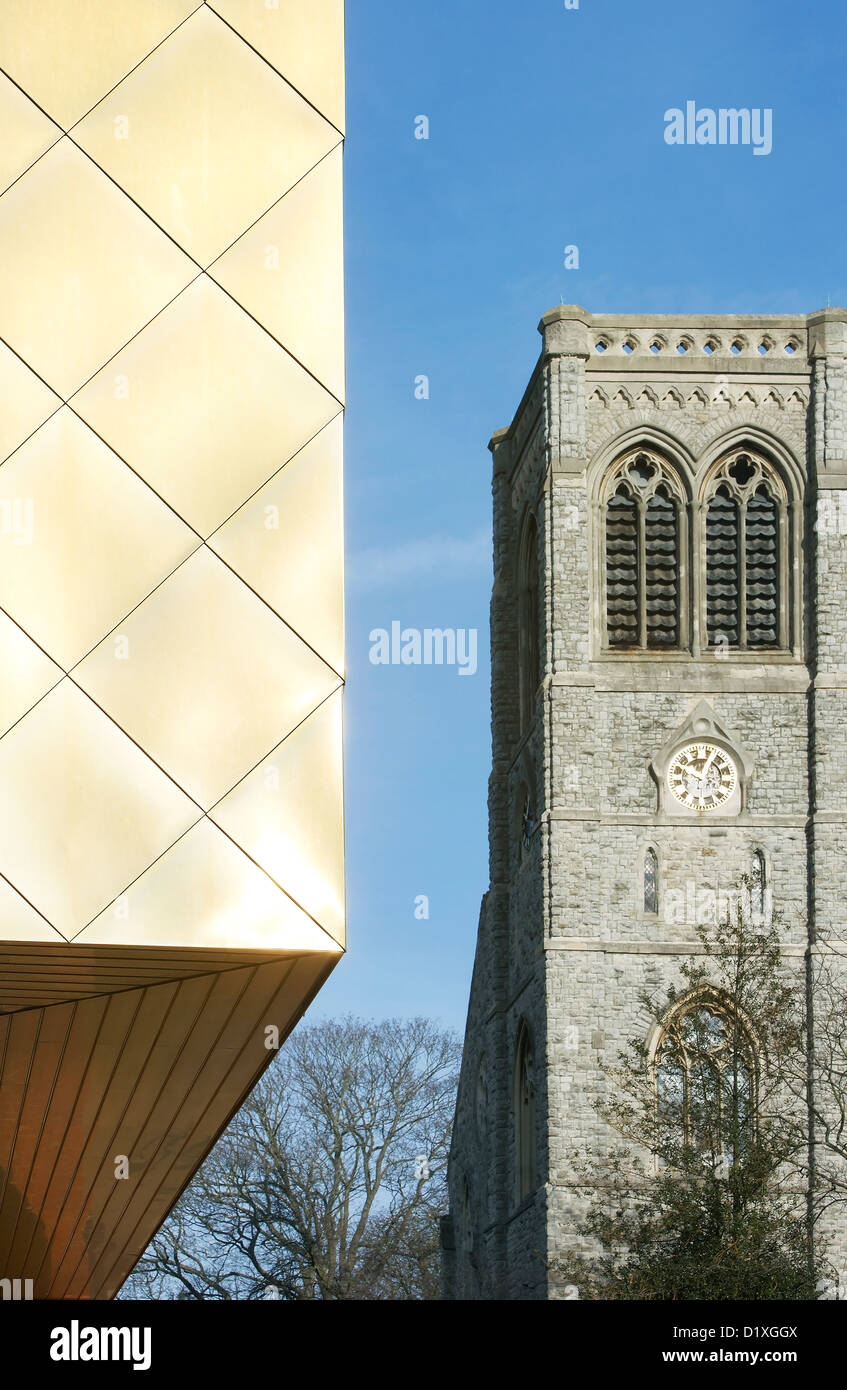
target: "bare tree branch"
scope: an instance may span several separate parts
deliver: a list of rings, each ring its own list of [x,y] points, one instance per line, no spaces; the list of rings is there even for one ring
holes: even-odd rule
[[[438,1218],[446,1203],[445,1180],[460,1056],[459,1039],[426,1020],[369,1022],[350,1017],[299,1028],[286,1043],[143,1256],[120,1296],[211,1300],[277,1298],[288,1300],[432,1299],[438,1297]]]

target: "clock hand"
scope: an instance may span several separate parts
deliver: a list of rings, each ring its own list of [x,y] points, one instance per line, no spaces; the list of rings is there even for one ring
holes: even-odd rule
[[[690,774],[696,778],[701,782],[705,782],[706,779],[718,750],[714,748],[703,767],[702,771],[698,772],[691,768],[689,770]]]

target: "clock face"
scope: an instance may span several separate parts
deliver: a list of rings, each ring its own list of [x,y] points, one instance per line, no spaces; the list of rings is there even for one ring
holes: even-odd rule
[[[667,774],[668,788],[677,801],[687,808],[699,812],[715,811],[726,803],[736,788],[738,777],[736,766],[729,754],[715,744],[707,742],[693,742],[685,745],[676,753],[670,763]]]

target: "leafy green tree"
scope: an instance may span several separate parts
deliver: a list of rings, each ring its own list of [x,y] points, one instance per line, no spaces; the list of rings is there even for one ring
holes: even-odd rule
[[[582,1159],[580,1172],[594,1196],[579,1227],[585,1250],[554,1266],[554,1273],[583,1299],[682,1300],[812,1300],[824,1268],[822,1255],[814,1250],[804,1201],[809,1172],[805,1108],[793,1082],[804,1074],[806,1059],[805,989],[802,963],[780,951],[780,922],[751,911],[751,884],[745,879],[719,922],[697,927],[702,952],[681,965],[682,986],[670,986],[662,996],[642,995],[645,1018],[653,1024],[648,1041],[633,1038],[608,1072],[609,1096],[597,1109],[620,1138],[609,1156]]]

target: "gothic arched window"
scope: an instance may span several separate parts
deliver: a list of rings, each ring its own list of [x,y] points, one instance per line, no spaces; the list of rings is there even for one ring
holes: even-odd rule
[[[762,457],[747,450],[737,450],[722,460],[708,477],[705,493],[705,593],[707,642],[710,649],[783,649],[789,647],[787,491],[775,468]]]
[[[694,998],[675,1013],[665,1026],[655,1056],[657,1096],[660,1117],[678,1131],[682,1142],[715,1159],[743,1152],[749,1141],[755,1116],[755,1052],[748,1032],[728,1008],[724,1008],[715,994]]]
[[[645,853],[643,876],[643,904],[645,913],[658,914],[658,858],[654,849],[650,846]]]
[[[519,1201],[534,1192],[537,1182],[536,1155],[534,1057],[530,1034],[526,1023],[522,1022],[518,1031],[515,1055],[515,1080],[514,1089],[517,1178],[517,1197]]]
[[[606,479],[604,492],[606,614],[606,645],[613,650],[669,650],[681,648],[688,638],[685,606],[685,553],[687,535],[684,493],[679,478],[662,457],[640,448],[620,458]]]
[[[540,677],[539,630],[539,564],[537,526],[534,518],[530,513],[524,526],[519,555],[519,601],[518,624],[519,646],[519,681],[520,723],[521,733],[525,730],[531,718]]]

